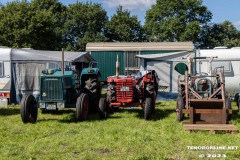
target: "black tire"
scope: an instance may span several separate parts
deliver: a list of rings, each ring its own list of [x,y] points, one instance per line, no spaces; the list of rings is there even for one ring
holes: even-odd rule
[[[37,103],[33,95],[24,95],[22,99],[20,105],[21,103],[20,110],[21,118],[24,124],[25,123],[29,123],[27,122],[34,123],[37,121],[37,117],[38,113]]]
[[[154,87],[155,86],[151,83],[147,83],[149,84],[146,84],[145,92],[146,90],[145,94],[146,92],[146,97],[153,97],[155,92]]]
[[[180,122],[184,119],[184,113],[183,115],[182,111],[184,108],[184,101],[182,97],[180,96],[178,96],[177,101],[176,111],[177,121]]]
[[[152,107],[151,105],[152,111],[153,114],[155,111],[156,98],[156,94],[154,90],[154,95],[155,96],[151,97],[152,101]]]
[[[234,97],[235,102],[236,100],[236,105],[239,106],[239,93],[236,93]]]
[[[85,82],[85,89],[87,89],[90,93],[94,94],[97,93],[98,89],[98,84],[96,76],[90,76]]]
[[[228,110],[232,109],[230,99],[228,98],[226,98],[226,110]],[[227,121],[230,121],[231,120],[231,116],[233,115],[227,113],[226,118]]]
[[[97,76],[95,75],[91,75],[93,76],[89,76],[87,80],[85,82],[85,93],[89,95],[89,103],[90,101],[89,106],[90,106],[89,109],[92,113],[93,112],[97,111],[99,99],[100,99],[101,92],[100,85],[100,81],[99,83]]]
[[[116,86],[113,84],[109,84],[107,88],[107,100],[110,104],[110,102],[114,102],[116,99]]]
[[[150,98],[146,98],[145,102],[144,111],[144,119],[146,120],[150,120],[151,119],[152,111],[152,105],[153,107],[152,103],[152,99]]]
[[[181,96],[184,100],[185,96],[185,85],[181,84],[178,84],[178,96]]]
[[[48,113],[46,112],[48,111],[44,108],[45,109],[41,109],[42,114]]]
[[[240,98],[238,98],[237,102],[238,100],[238,107],[237,105],[238,109],[238,113],[240,114]]]
[[[100,120],[107,119],[107,104],[105,98],[100,98],[99,103],[99,118]]]
[[[77,98],[76,106],[76,110],[75,115],[76,121],[83,121],[88,119],[89,107],[89,96],[87,94],[83,93]]]

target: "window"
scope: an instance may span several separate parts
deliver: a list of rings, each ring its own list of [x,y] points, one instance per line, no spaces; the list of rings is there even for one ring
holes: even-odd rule
[[[211,65],[212,70],[212,74],[215,74],[219,72],[220,71],[224,71],[224,76],[227,77],[232,77],[234,76],[234,72],[233,67],[231,61],[215,61],[213,62],[212,63],[212,67]]]
[[[126,52],[125,53],[125,74],[130,74],[137,73],[139,70],[139,62],[140,64],[139,58],[134,57],[139,54],[139,51],[128,51]]]
[[[59,69],[59,67],[60,67],[58,63],[52,62],[50,62],[48,68],[51,69]]]
[[[232,71],[231,66],[231,62],[229,61],[220,61],[222,62],[215,61],[217,62],[212,62],[212,72],[215,73],[219,71],[224,70],[225,75],[227,73],[233,72]]]
[[[0,77],[3,77],[4,76],[3,72],[4,74],[3,70],[4,72],[3,67],[3,62],[0,62]]]

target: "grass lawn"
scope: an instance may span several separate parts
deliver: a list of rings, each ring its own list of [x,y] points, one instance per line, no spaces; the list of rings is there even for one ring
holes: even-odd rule
[[[75,123],[74,118],[74,109],[64,110],[54,114],[42,114],[39,110],[38,120],[36,124],[23,124],[20,117],[18,106],[11,106],[6,109],[0,109],[0,159],[4,159],[9,160],[14,159],[18,160],[23,159],[23,160],[67,159],[65,160],[74,159],[80,160],[95,159],[134,159],[138,160],[159,159],[181,160],[186,159],[199,159],[199,154],[204,154],[205,158],[201,159],[207,159],[208,154],[219,156],[223,158],[208,158],[211,159],[223,159],[224,155],[228,160],[239,159],[240,155],[240,134],[212,134],[208,132],[201,131],[195,132],[187,132],[183,130],[181,123],[176,123],[175,106],[175,101],[166,102],[158,101],[153,120],[149,121],[144,121],[142,110],[137,108],[129,109],[122,109],[118,112],[111,114],[107,120],[101,121],[98,120],[98,114],[90,114],[89,121],[83,122]],[[238,150],[189,150],[186,146],[238,146]],[[232,122],[240,130],[240,116],[237,115],[237,108],[233,102],[233,112]]]

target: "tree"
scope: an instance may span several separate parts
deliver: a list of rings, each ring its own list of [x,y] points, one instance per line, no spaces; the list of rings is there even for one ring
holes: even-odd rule
[[[157,0],[156,5],[153,5],[151,9],[146,12],[146,22],[144,28],[146,32],[148,41],[188,41],[199,42],[199,36],[201,32],[201,26],[205,25],[210,21],[212,17],[212,13],[206,7],[202,5],[202,0]]]
[[[29,34],[28,27],[29,15],[30,15],[28,7],[29,7],[29,3],[26,2],[28,1],[17,2],[19,1],[15,1],[7,4],[6,6],[2,5],[0,7],[0,37],[1,45],[11,47],[31,47],[28,36]]]
[[[63,17],[61,16],[64,11],[64,6],[56,0],[34,0],[30,3],[25,0],[21,2],[17,1],[10,2],[5,6],[2,5],[0,9],[0,41],[3,43],[1,44],[9,47],[13,47],[20,48],[27,47],[36,49],[53,50],[59,50],[61,47],[62,36],[61,31],[61,26],[63,21]]]
[[[240,46],[240,31],[237,30],[231,22],[227,21],[224,21],[226,22],[215,24],[211,24],[204,26],[201,34],[200,41],[201,43],[200,48],[213,48],[217,46],[225,46],[229,47]]]
[[[102,8],[101,4],[93,3],[83,3],[77,2],[76,4],[72,4],[68,6],[66,17],[66,21],[64,25],[64,42],[63,42],[67,50],[76,50],[85,51],[85,46],[87,42],[94,42],[105,41],[104,32],[104,25],[107,21],[108,19],[106,11]]]
[[[130,42],[132,42],[143,41],[144,39],[142,26],[141,25],[137,18],[137,16],[131,16],[129,11],[127,10],[123,10],[122,6],[120,6],[116,9],[116,13],[112,16],[110,21],[106,24],[106,37],[107,37],[109,41]]]
[[[31,38],[32,36],[31,43],[34,49],[44,49],[55,50],[59,50],[62,48],[63,30],[65,19],[65,14],[67,7],[65,6],[57,0],[33,0],[30,4],[29,11],[30,9],[31,16],[28,27]]]

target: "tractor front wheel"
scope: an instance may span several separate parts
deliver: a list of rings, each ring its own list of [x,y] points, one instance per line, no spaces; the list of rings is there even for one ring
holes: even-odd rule
[[[184,102],[182,97],[180,95],[177,99],[177,108],[176,109],[177,121],[180,122],[184,119],[184,113],[183,115],[182,111],[184,108]]]
[[[22,99],[20,105],[21,103],[20,110],[21,118],[24,124],[25,123],[29,123],[27,122],[35,123],[37,119],[38,112],[37,103],[33,95],[24,95]]]
[[[89,105],[89,96],[87,94],[83,93],[77,98],[76,107],[75,117],[77,121],[83,121],[88,119]]]
[[[107,119],[107,104],[105,98],[100,98],[99,103],[99,116],[100,120],[105,119]]]
[[[150,120],[151,118],[151,116],[153,108],[152,109],[153,105],[152,103],[153,103],[151,98],[146,98],[145,102],[144,111],[144,119],[146,120]]]

